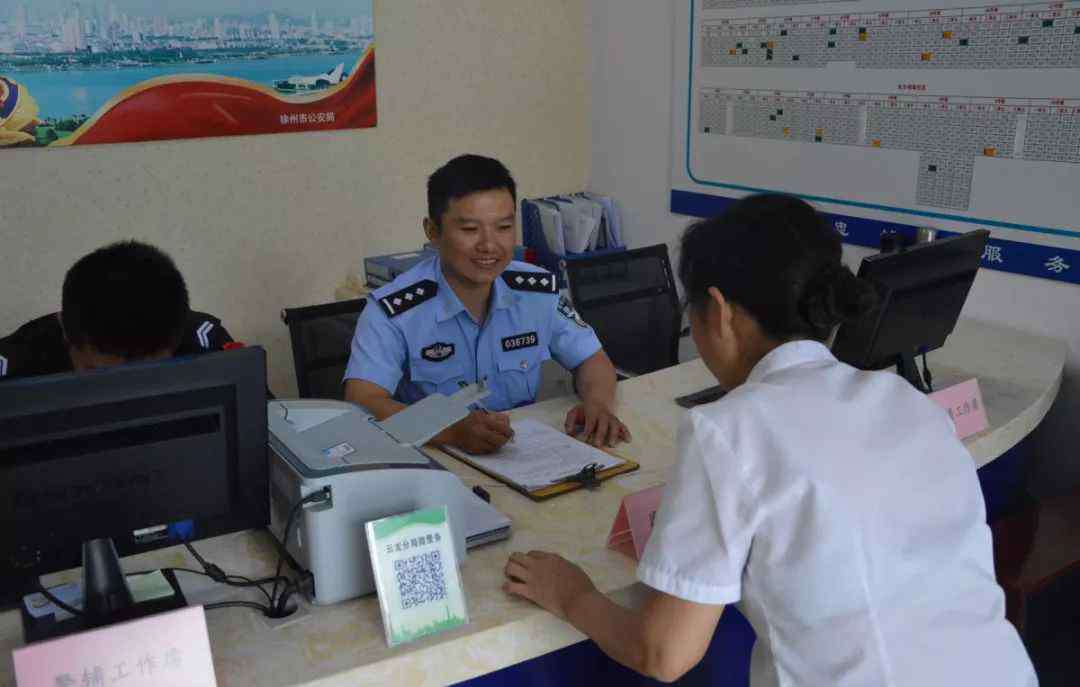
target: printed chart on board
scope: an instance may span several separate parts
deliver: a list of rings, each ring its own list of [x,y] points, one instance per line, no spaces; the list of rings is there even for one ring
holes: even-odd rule
[[[1080,284],[1080,1],[982,6],[959,0],[687,0],[677,3],[675,61],[676,77],[673,110],[672,210],[702,217],[749,193],[773,191],[796,193],[818,205],[848,242],[876,246],[883,231],[911,232],[924,225],[948,233],[983,228],[993,231],[983,266]]]

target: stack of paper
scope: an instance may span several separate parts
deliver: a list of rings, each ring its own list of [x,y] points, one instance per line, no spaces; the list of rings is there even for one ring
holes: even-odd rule
[[[493,476],[531,492],[551,486],[581,473],[583,469],[594,463],[596,472],[623,465],[626,461],[575,439],[556,429],[534,420],[526,419],[513,422],[514,440],[504,445],[497,453],[483,456],[474,455],[453,447],[446,450]]]

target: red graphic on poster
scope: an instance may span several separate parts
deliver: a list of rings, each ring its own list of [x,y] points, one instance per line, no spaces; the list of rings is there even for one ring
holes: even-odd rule
[[[118,95],[69,137],[53,144],[59,146],[278,133],[374,127],[377,121],[374,46],[370,46],[345,82],[320,92],[318,99],[280,95],[270,88],[235,78],[204,75],[190,75],[162,77],[139,84]]]

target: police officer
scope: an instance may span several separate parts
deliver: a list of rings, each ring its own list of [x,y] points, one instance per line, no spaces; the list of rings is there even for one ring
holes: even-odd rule
[[[0,382],[10,378],[89,370],[137,360],[152,360],[219,350],[233,340],[219,320],[211,315],[190,310],[187,289],[182,276],[169,256],[153,246],[134,241],[111,244],[84,256],[68,271],[63,284],[61,311],[34,319],[0,340]]]
[[[582,401],[566,415],[565,429],[569,434],[581,429],[586,439],[599,446],[630,439],[628,430],[613,412],[616,375],[594,332],[559,295],[554,275],[532,265],[512,260],[516,236],[516,182],[498,160],[472,155],[457,157],[435,172],[428,181],[428,215],[422,226],[439,253],[372,293],[358,321],[345,378],[345,397],[382,419],[435,391],[449,395],[468,384],[484,383],[491,392],[480,409],[433,439],[475,453],[493,453],[512,436],[508,415],[500,412],[535,401],[543,361],[552,357],[573,372]]]

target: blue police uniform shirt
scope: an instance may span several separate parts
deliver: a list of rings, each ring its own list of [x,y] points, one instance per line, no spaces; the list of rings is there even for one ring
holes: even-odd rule
[[[531,264],[515,261],[492,283],[493,293],[486,322],[478,325],[445,280],[438,256],[419,264],[371,294],[355,328],[345,379],[362,379],[392,391],[396,400],[411,404],[434,392],[450,395],[469,383],[485,382],[491,394],[480,403],[489,410],[500,411],[534,402],[539,387],[542,361],[552,358],[571,371],[602,348],[594,332],[558,293],[554,275]]]

